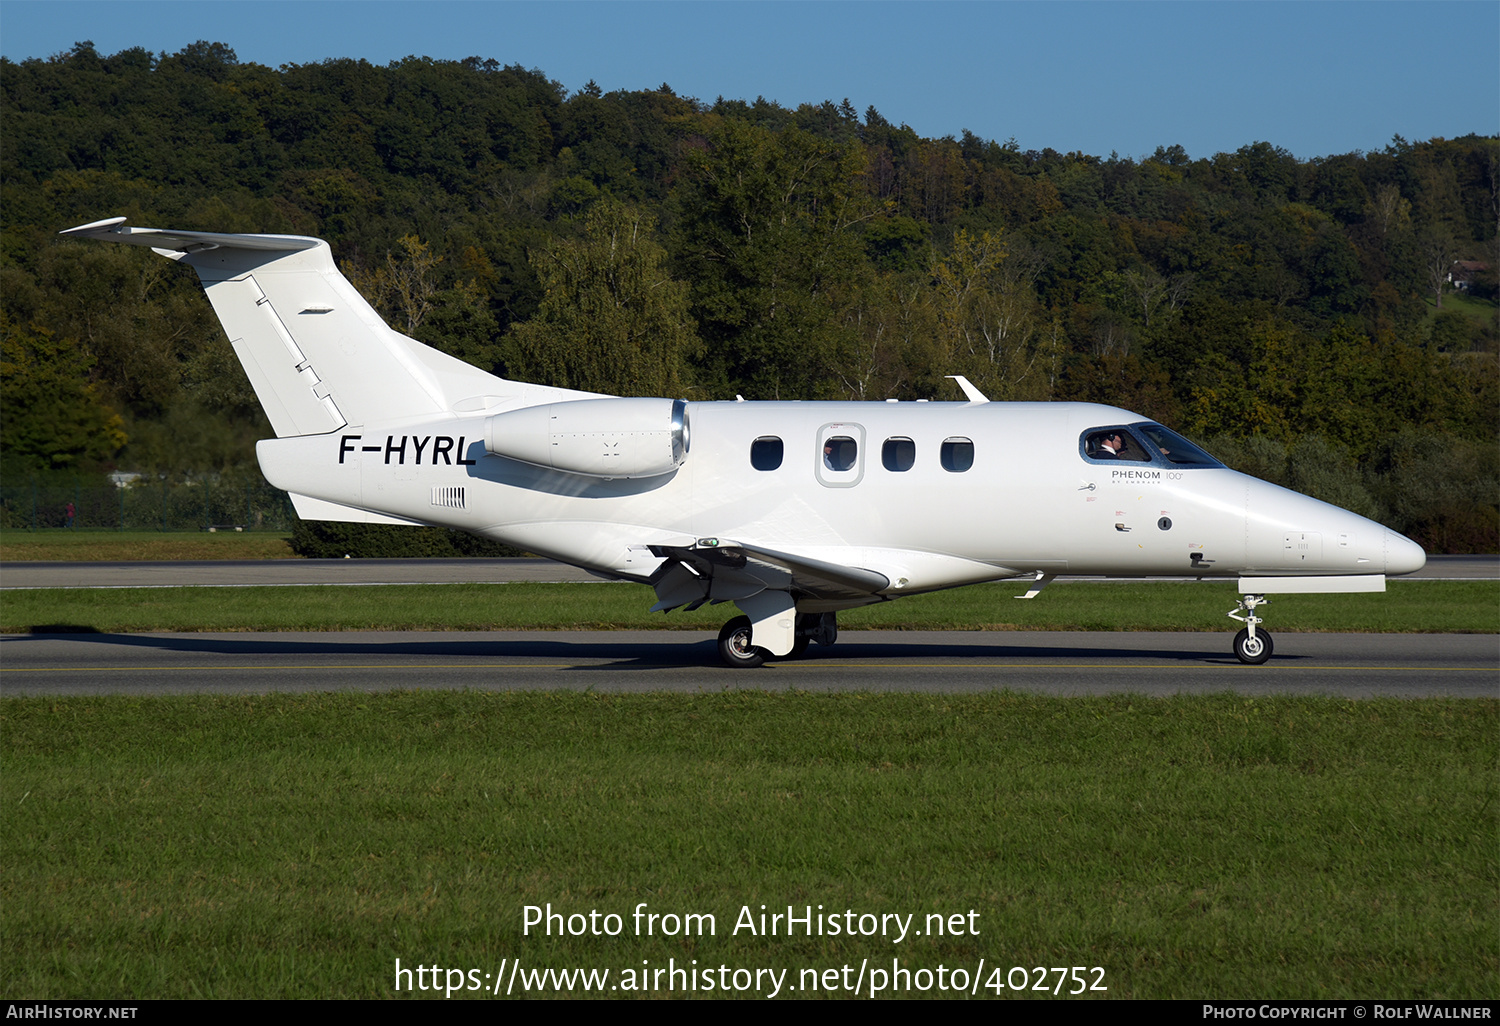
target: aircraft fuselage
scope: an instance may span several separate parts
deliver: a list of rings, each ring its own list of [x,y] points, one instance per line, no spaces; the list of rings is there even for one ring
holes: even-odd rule
[[[688,439],[679,466],[654,476],[611,478],[558,470],[485,451],[488,414],[378,427],[347,427],[335,433],[262,442],[262,462],[274,484],[296,493],[388,515],[470,531],[603,573],[645,580],[660,561],[645,546],[723,538],[886,572],[894,595],[1039,572],[1076,575],[1210,577],[1405,573],[1425,560],[1418,547],[1379,524],[1334,506],[1219,466],[1181,465],[1153,452],[1151,461],[1090,459],[1082,439],[1101,428],[1139,424],[1143,418],[1119,408],[1075,403],[941,403],[705,402],[686,405]],[[829,460],[830,439],[841,452]]]

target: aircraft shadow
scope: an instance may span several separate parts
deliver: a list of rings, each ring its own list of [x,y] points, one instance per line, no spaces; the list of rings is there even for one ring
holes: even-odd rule
[[[335,634],[315,638],[287,638],[263,634],[232,638],[101,633],[62,625],[49,625],[3,641],[11,657],[21,657],[28,641],[63,641],[79,645],[98,645],[224,657],[292,656],[306,658],[353,657],[406,658],[605,660],[601,665],[571,667],[575,669],[656,669],[674,667],[702,668],[720,665],[714,641],[666,632],[663,640],[638,641],[641,632],[623,632],[618,641],[578,640],[561,631],[556,639],[466,640],[464,634],[438,635],[419,641],[359,641]],[[857,632],[847,632],[835,647],[813,647],[798,660],[769,660],[762,669],[816,662],[908,662],[1000,660],[1096,663],[1101,660],[1131,662],[1150,661],[1202,664],[1236,664],[1225,639],[1209,636],[1183,643],[1190,647],[1008,643],[860,641]],[[1277,654],[1282,666],[1308,657]]]

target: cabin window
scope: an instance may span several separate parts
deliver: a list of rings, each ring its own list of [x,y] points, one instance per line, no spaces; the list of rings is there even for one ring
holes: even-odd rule
[[[845,488],[857,486],[863,478],[865,461],[863,449],[865,434],[862,425],[844,422],[822,424],[817,430],[813,464],[815,479],[825,487]]]
[[[915,461],[915,445],[913,439],[902,437],[893,437],[885,440],[882,450],[882,463],[886,470],[894,472],[904,472],[911,469]]]
[[[972,441],[965,437],[950,437],[943,441],[940,451],[940,463],[946,471],[957,473],[966,472],[972,467],[974,458],[974,447]]]
[[[823,457],[824,465],[827,469],[839,472],[849,471],[855,466],[858,450],[856,440],[847,436],[831,436],[824,440]]]
[[[761,436],[752,442],[750,454],[752,466],[757,471],[773,471],[779,468],[783,462],[784,448],[782,439],[775,436]]]

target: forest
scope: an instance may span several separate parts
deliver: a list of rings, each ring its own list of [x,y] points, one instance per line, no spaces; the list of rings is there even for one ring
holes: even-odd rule
[[[1148,156],[1065,154],[972,135],[926,138],[844,98],[799,105],[679,96],[670,88],[605,93],[592,83],[572,94],[540,71],[483,59],[408,58],[382,67],[351,58],[275,68],[241,62],[228,44],[199,41],[171,55],[136,48],[105,56],[86,41],[50,59],[0,60],[0,485],[12,490],[129,471],[148,483],[263,488],[252,445],[271,432],[193,273],[135,248],[59,241],[60,229],[121,214],[137,225],[210,231],[308,234],[328,239],[345,273],[397,330],[506,377],[618,394],[713,399],[961,399],[947,375],[964,374],[994,400],[1097,400],[1127,408],[1186,432],[1230,465],[1378,519],[1437,552],[1500,549],[1500,137],[1390,141],[1382,150],[1300,159],[1264,140],[1205,157],[1167,143]]]

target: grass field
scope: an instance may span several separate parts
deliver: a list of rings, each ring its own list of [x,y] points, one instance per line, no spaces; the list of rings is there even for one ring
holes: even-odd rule
[[[395,963],[477,971],[464,987],[520,958],[520,969],[609,969],[615,986],[648,965],[790,970],[784,985],[807,986],[802,970],[875,967],[927,970],[964,968],[981,997],[1041,966],[1101,967],[1108,997],[1493,997],[1500,968],[1497,859],[1500,701],[1195,698],[755,694],[683,696],[476,693],[0,700],[0,991],[15,997],[382,997],[394,994]],[[960,936],[768,937],[733,930],[743,906],[758,918],[761,907],[861,914],[961,914]],[[523,906],[550,904],[556,912],[622,916],[619,937],[522,935]],[[642,902],[648,912],[713,914],[713,936],[635,936],[630,913]]]
[[[623,584],[538,584],[519,583],[343,587],[292,587],[22,590],[0,593],[0,633],[83,629],[102,632],[173,631],[604,629],[717,629],[736,611],[729,604],[666,615],[649,612],[655,596],[646,586]],[[1056,583],[1034,600],[1015,600],[1025,583],[1002,582],[913,597],[840,613],[841,629],[1221,630],[1232,624],[1225,616],[1237,599],[1232,583],[1164,582]],[[1385,594],[1276,596],[1263,612],[1270,629],[1300,631],[1500,632],[1500,581],[1391,581]]]
[[[1481,324],[1494,324],[1497,310],[1496,304],[1464,293],[1455,291],[1444,295],[1442,311],[1429,300],[1427,304],[1426,320],[1431,321],[1441,312],[1458,312],[1471,320]]]
[[[290,547],[290,534],[271,532],[232,532],[77,531],[59,530],[31,531],[8,529],[0,532],[0,561],[133,561],[156,560],[239,560],[296,558]]]
[[[976,996],[1033,997],[1040,966],[1048,993],[1076,965],[1096,998],[1493,997],[1500,974],[1500,700],[1360,701],[1296,697],[1052,698],[1001,693],[967,696],[756,693],[626,695],[422,693],[0,700],[0,992],[22,998],[395,997],[397,958],[425,988],[450,984],[454,997],[487,995],[499,973],[516,993],[584,995],[534,972],[607,969],[604,996],[663,995],[689,978],[644,976],[646,969],[714,970],[691,978],[747,997],[814,996],[807,987],[882,981],[894,996],[954,996],[955,968]],[[717,629],[730,606],[662,617],[643,586],[508,584],[334,588],[103,589],[16,591],[0,594],[0,630],[294,630],[672,626]],[[842,627],[1225,630],[1232,584],[1066,583],[1019,602],[1015,583],[970,587],[840,614]],[[1500,582],[1392,581],[1386,595],[1278,596],[1269,609],[1272,630],[1500,631]],[[898,916],[924,932],[932,914],[963,931],[942,936],[761,936],[735,927],[745,909],[757,924],[764,912]],[[550,905],[555,913],[618,915],[619,936],[523,934],[524,907]],[[633,911],[714,916],[713,934],[637,936]]]

